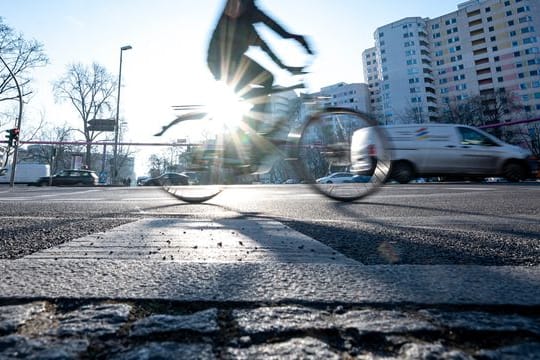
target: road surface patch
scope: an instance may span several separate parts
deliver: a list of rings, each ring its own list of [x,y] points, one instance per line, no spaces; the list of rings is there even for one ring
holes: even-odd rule
[[[58,246],[35,253],[26,257],[32,259],[78,259],[137,260],[141,259],[182,262],[209,262],[213,263],[248,262],[317,263],[324,263],[358,265],[359,263],[323,244],[274,220],[225,218],[212,221],[208,220],[180,219],[144,219],[117,227],[104,233],[97,233],[73,240]]]

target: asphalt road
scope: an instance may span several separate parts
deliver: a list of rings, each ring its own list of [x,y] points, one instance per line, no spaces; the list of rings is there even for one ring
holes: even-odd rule
[[[540,264],[540,228],[539,215],[540,183],[518,184],[490,184],[446,183],[431,184],[388,185],[375,195],[356,203],[339,203],[314,193],[306,185],[250,186],[232,186],[207,203],[196,205],[183,203],[158,188],[38,188],[18,186],[11,190],[6,186],[0,186],[0,259],[15,259],[92,233],[103,232],[136,220],[151,218],[176,218],[181,219],[258,218],[262,220],[275,220],[327,245],[346,256],[364,264],[451,265],[508,265],[531,266]]]

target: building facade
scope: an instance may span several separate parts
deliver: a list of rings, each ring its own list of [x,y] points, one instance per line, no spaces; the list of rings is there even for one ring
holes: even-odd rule
[[[370,98],[367,84],[361,83],[346,83],[342,82],[321,88],[320,92],[312,95],[319,97],[323,106],[326,107],[341,107],[363,112],[370,112]]]
[[[523,108],[523,118],[540,117],[540,0],[472,0],[458,5],[458,10],[434,19],[415,17],[406,18],[378,28],[374,34],[375,46],[363,52],[364,75],[370,91],[371,110],[385,123],[423,122],[436,121],[449,103],[463,100],[478,95],[488,98],[502,92],[512,95]]]

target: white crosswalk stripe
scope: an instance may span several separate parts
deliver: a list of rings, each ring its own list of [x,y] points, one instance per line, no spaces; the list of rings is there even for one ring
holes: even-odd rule
[[[212,221],[208,220],[164,219],[145,219],[121,226],[107,232],[94,234],[71,241],[56,247],[32,254],[26,257],[36,259],[98,259],[117,260],[146,259],[152,261],[198,262],[226,263],[235,262],[321,263],[342,264],[359,264],[321,243],[274,220],[246,219],[234,219],[228,218]]]

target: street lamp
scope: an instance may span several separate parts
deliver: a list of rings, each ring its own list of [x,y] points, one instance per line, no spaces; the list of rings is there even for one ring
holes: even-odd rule
[[[118,81],[118,85],[117,104],[115,122],[114,146],[113,155],[113,183],[115,184],[117,183],[118,167],[117,169],[118,164],[117,160],[118,154],[118,148],[119,126],[119,121],[120,99],[121,84],[122,68],[122,57],[123,51],[132,49],[132,46],[127,45],[120,48],[119,76]]]

